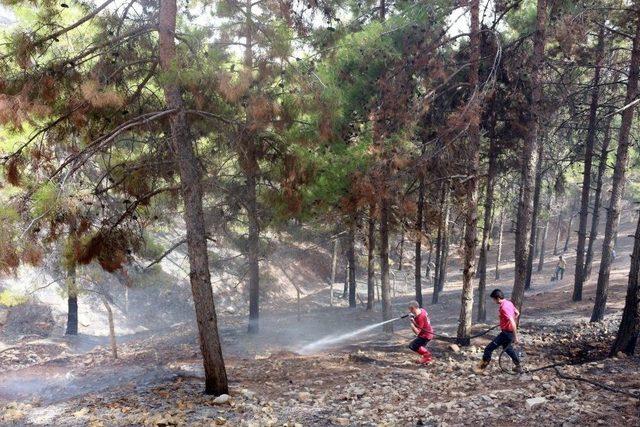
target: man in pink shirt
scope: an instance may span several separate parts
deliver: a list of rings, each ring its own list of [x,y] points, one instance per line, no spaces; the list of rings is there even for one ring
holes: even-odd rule
[[[416,338],[409,343],[409,348],[413,351],[419,354],[422,357],[416,363],[427,364],[433,360],[432,355],[426,348],[426,346],[431,339],[433,339],[433,330],[428,317],[426,310],[420,307],[418,301],[412,301],[408,307],[412,316],[411,327],[412,331],[416,334]]]
[[[518,342],[517,331],[517,320],[520,314],[512,302],[504,298],[503,292],[499,289],[496,289],[491,292],[490,296],[499,307],[500,326],[501,332],[485,349],[482,361],[478,367],[479,371],[483,371],[487,367],[490,362],[493,351],[499,347],[503,347],[505,351],[512,359],[515,365],[514,371],[518,373],[523,373],[519,359],[511,344]]]

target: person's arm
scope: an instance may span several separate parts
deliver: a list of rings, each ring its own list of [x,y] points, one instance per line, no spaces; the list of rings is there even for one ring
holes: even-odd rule
[[[510,321],[511,327],[513,331],[514,337],[514,343],[518,343],[517,323],[514,318],[511,318]],[[516,317],[520,315],[519,314],[516,310]]]
[[[415,319],[412,319],[411,324],[410,323],[411,328],[414,333],[414,334],[418,335],[420,331],[416,324]]]

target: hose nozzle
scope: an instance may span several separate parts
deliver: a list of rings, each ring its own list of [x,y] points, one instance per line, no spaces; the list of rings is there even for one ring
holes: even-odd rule
[[[404,319],[412,315],[408,313],[408,314],[403,315],[398,318],[403,319]]]

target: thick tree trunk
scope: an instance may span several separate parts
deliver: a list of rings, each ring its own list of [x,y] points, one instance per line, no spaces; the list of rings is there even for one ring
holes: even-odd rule
[[[624,186],[624,182],[629,158],[630,132],[635,108],[627,108],[623,111],[618,140],[618,145],[612,183],[610,202],[603,241],[602,254],[596,292],[596,298],[591,318],[592,322],[602,320],[606,306],[611,263],[611,254],[613,238],[617,231],[617,227],[620,215],[620,208]],[[627,85],[627,92],[624,106],[636,100],[638,93],[638,82],[640,62],[640,7],[634,13],[636,21],[636,30],[634,39]]]
[[[538,243],[539,233],[538,221],[540,210],[540,201],[542,190],[542,181],[543,177],[542,162],[542,157],[545,144],[539,143],[538,148],[538,161],[536,167],[536,174],[535,178],[533,202],[532,217],[530,237],[530,243],[528,252],[526,276],[525,289],[530,289],[531,287],[533,267],[533,262],[537,251],[535,249]]]
[[[201,179],[201,167],[193,147],[189,131],[180,88],[174,83],[175,79],[164,79],[163,89],[167,108],[177,110],[170,118],[171,136],[170,140],[174,158],[179,171],[184,202],[184,218],[186,229],[191,284],[205,374],[205,392],[209,394],[219,394],[228,393],[228,382],[219,339],[215,308],[209,270],[206,235],[207,231],[205,225],[203,211]],[[175,43],[177,6],[175,0],[161,0],[159,12],[159,57],[162,70],[168,74],[175,72],[179,66],[176,60],[176,50]]]
[[[457,342],[461,345],[470,345],[470,336],[472,324],[473,296],[473,280],[475,273],[475,264],[477,240],[478,204],[478,178],[480,158],[480,130],[479,125],[481,112],[478,107],[476,120],[471,120],[468,132],[469,139],[467,147],[468,158],[467,169],[470,178],[464,183],[466,195],[463,264],[461,304],[457,334]],[[469,102],[480,106],[480,94],[478,84],[478,77],[480,57],[480,33],[479,0],[471,0],[470,4],[471,18],[471,26],[470,43],[471,47],[470,60],[469,87],[472,92]],[[486,221],[485,228],[489,227]]]
[[[536,165],[539,160],[537,156],[539,143],[538,138],[538,132],[540,116],[540,106],[542,94],[542,74],[547,13],[547,0],[537,0],[537,15],[531,71],[531,84],[532,90],[530,112],[530,125],[529,132],[524,142],[522,154],[520,160],[522,165],[521,180],[522,196],[518,206],[517,225],[515,244],[515,267],[514,284],[511,297],[514,304],[521,312],[526,281],[527,269],[527,263],[530,247],[530,238],[533,203],[533,195]]]
[[[355,308],[357,304],[356,301],[356,270],[355,247],[355,234],[356,222],[354,217],[350,222],[349,226],[347,258],[349,267],[348,272],[348,280],[349,307]]]
[[[634,241],[633,251],[631,257],[631,261],[625,305],[621,321],[616,338],[610,352],[612,356],[621,351],[629,355],[634,355],[640,331],[640,287],[639,283],[640,263],[640,217],[639,215]]]
[[[338,254],[339,238],[336,237],[334,241],[333,248],[332,261],[332,265],[330,283],[330,306],[333,306],[333,302],[334,284],[336,279]]]
[[[591,225],[589,236],[584,272],[585,276],[585,280],[591,276],[594,252],[594,246],[597,236],[600,217],[601,198],[603,183],[603,178],[606,171],[610,140],[611,140],[611,116],[606,121],[602,144],[599,157],[599,162],[596,181],[596,186],[594,196],[593,209]]]
[[[380,220],[380,257],[381,279],[381,286],[382,308],[383,320],[390,320],[392,316],[392,309],[390,296],[389,265],[389,218],[390,202],[387,197],[383,197],[381,201]],[[393,327],[392,323],[386,323],[383,328],[385,332],[393,332]]]
[[[504,215],[504,208],[502,208],[500,212],[498,243],[496,258],[495,271],[495,280],[500,280],[500,267],[502,252],[503,245]]]
[[[586,277],[585,272],[585,254],[586,236],[591,185],[592,166],[596,132],[598,123],[597,116],[599,101],[600,69],[604,55],[604,25],[600,27],[598,35],[598,41],[596,53],[596,60],[590,106],[588,128],[585,145],[585,151],[579,220],[578,235],[578,239],[576,251],[575,272],[574,278],[573,301],[581,301],[582,297],[583,285]]]
[[[76,267],[74,265],[67,268],[66,278],[68,306],[67,322],[65,335],[78,335],[78,292],[76,280]]]
[[[495,182],[495,178],[497,170],[497,146],[495,138],[492,136],[488,153],[489,161],[487,174],[486,191],[484,203],[484,227],[482,232],[482,236],[478,266],[478,276],[479,280],[478,289],[478,305],[477,318],[478,322],[484,322],[486,319],[486,291],[488,243],[490,235],[491,229],[490,223],[494,213],[493,204]]]
[[[369,210],[368,231],[368,247],[367,270],[367,310],[372,310],[374,306],[375,294],[375,226],[374,209],[372,205]]]
[[[418,193],[418,203],[416,216],[415,233],[415,237],[416,241],[415,246],[415,270],[414,274],[415,282],[415,294],[416,300],[422,308],[423,303],[422,292],[422,275],[421,271],[422,263],[422,243],[424,196],[424,177],[420,178]]]

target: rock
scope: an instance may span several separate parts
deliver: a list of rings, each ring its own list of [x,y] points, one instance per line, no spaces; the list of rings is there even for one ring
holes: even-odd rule
[[[306,402],[310,400],[311,400],[311,394],[308,392],[301,392],[299,393],[298,394],[298,400],[302,402]]]
[[[236,312],[236,311],[235,307],[231,306],[227,306],[225,309],[225,312],[229,314],[235,314]]]
[[[223,404],[228,404],[230,401],[230,396],[227,394],[222,394],[215,398],[213,401],[214,404],[222,405]]]
[[[453,351],[455,353],[459,353],[460,351],[460,347],[456,344],[450,344],[449,347],[449,349]]]
[[[1,326],[7,323],[8,316],[9,314],[9,309],[7,308],[8,307],[0,306],[0,326]]]
[[[354,388],[352,391],[354,395],[358,398],[360,398],[365,395],[366,391],[364,388]]]
[[[350,420],[348,418],[338,417],[340,418],[336,418],[333,420],[335,424],[342,426],[346,426],[350,424]]]
[[[533,410],[547,402],[547,399],[543,397],[534,397],[536,398],[531,398],[527,399],[525,403],[528,410]]]
[[[218,425],[222,425],[226,424],[226,419],[222,417],[219,417],[215,418],[215,424]]]
[[[256,397],[256,393],[247,389],[241,389],[240,392],[241,395],[247,399],[253,399]]]

